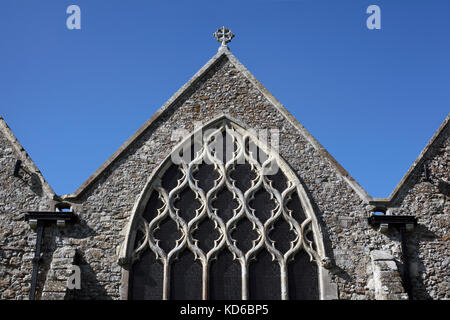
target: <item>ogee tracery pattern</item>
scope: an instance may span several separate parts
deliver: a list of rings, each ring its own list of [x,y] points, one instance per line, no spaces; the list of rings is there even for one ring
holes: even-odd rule
[[[156,178],[151,187],[151,192],[157,192],[162,205],[150,222],[140,216],[137,227],[143,235],[136,245],[132,255],[135,261],[146,250],[150,249],[163,264],[163,299],[170,299],[170,267],[183,250],[190,250],[201,264],[202,270],[202,299],[208,299],[209,281],[209,274],[211,263],[222,250],[229,250],[240,264],[242,284],[242,299],[249,299],[248,277],[249,265],[261,250],[265,248],[279,265],[281,285],[281,299],[288,299],[288,278],[287,265],[300,250],[305,250],[312,260],[317,262],[321,260],[312,241],[307,238],[308,233],[312,232],[310,216],[303,221],[298,221],[292,217],[292,211],[286,206],[293,195],[297,196],[297,183],[288,179],[284,190],[275,187],[270,175],[263,174],[275,165],[279,165],[273,151],[256,155],[254,146],[261,150],[258,139],[225,120],[215,130],[204,136],[192,161],[183,161],[177,166],[181,174],[175,187],[168,190],[162,186],[161,178]],[[164,250],[160,240],[156,235],[160,225],[169,219],[175,222],[181,236],[170,250]],[[218,235],[209,251],[200,249],[199,240],[195,238],[195,231],[206,218],[212,221]],[[257,235],[248,251],[241,249],[233,235],[236,226],[246,219],[250,221]],[[175,204],[182,192],[189,188],[195,195],[195,201],[199,204],[190,220],[185,220]],[[213,204],[218,194],[226,189],[231,193],[237,205],[233,210],[232,216],[227,220],[220,216]],[[290,232],[294,235],[287,250],[280,250],[275,241],[270,238],[270,234],[282,218],[289,226]],[[261,219],[251,205],[256,193],[262,190],[268,194],[274,206],[267,219]],[[202,163],[210,164],[217,176],[212,187],[207,190],[201,187],[200,181],[195,179],[195,174]],[[238,181],[232,177],[237,165],[244,163],[249,166],[255,178],[246,182],[250,185],[245,191],[238,187]],[[222,137],[226,141],[232,141],[228,145],[228,152],[224,152],[213,143]]]

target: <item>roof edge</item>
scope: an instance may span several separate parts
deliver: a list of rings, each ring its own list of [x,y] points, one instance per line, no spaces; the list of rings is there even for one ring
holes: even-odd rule
[[[431,148],[445,130],[448,125],[450,121],[450,115],[449,113],[443,122],[426,145],[417,158],[412,164],[408,170],[392,192],[388,198],[375,198],[372,202],[379,204],[383,204],[389,207],[395,199],[402,190],[404,188],[405,184],[410,177],[415,168],[420,164]]]
[[[338,162],[318,141],[273,95],[264,87],[260,81],[255,78],[252,74],[230,51],[226,51],[225,53],[230,60],[240,72],[242,72],[246,77],[264,96],[297,130],[299,130],[304,137],[322,156],[326,158],[339,174],[359,196],[364,202],[368,203],[373,199],[364,189]]]
[[[11,129],[6,122],[4,118],[0,114],[0,131],[7,139],[14,148],[26,167],[30,169],[35,173],[36,173],[41,181],[43,188],[44,193],[49,196],[50,199],[54,199],[56,195],[53,189],[45,179],[42,173],[31,158],[25,149],[14,134]]]
[[[76,199],[94,183],[95,183],[102,173],[110,167],[114,161],[128,149],[132,143],[140,137],[159,117],[182,97],[184,93],[188,91],[204,74],[208,72],[213,65],[229,50],[227,46],[223,47],[221,46],[216,54],[196,73],[174,94],[126,141],[115,153],[111,156],[72,194],[60,196],[62,199],[69,200]]]

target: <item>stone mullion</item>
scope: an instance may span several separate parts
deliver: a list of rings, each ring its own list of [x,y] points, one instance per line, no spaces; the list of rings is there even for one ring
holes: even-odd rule
[[[296,237],[295,239],[291,241],[291,248],[284,254],[284,258],[286,263],[287,264],[291,256],[293,257],[302,247],[302,229],[298,222],[291,216],[291,210],[287,209],[286,204],[290,199],[290,195],[294,192],[296,187],[293,183],[289,182],[288,186],[282,193],[282,214],[284,218],[294,230]]]
[[[283,204],[284,198],[282,194],[280,194],[278,190],[272,187],[271,183],[267,182],[267,177],[263,174],[261,174],[261,177],[265,190],[271,194],[271,196],[275,198],[277,202],[277,207],[273,209],[271,213],[271,217],[265,222],[264,226],[264,230],[265,246],[272,256],[277,259],[280,269],[280,287],[281,291],[280,295],[282,300],[288,300],[288,286],[287,263],[285,257],[274,245],[274,242],[269,238],[268,234],[268,230],[270,230],[270,226],[274,224],[282,215],[284,208]],[[263,172],[264,167],[272,162],[272,159],[269,157],[262,166],[259,166],[259,163],[255,163],[259,172]]]
[[[165,294],[162,298],[169,299],[170,295],[170,265],[173,257],[177,255],[186,247],[188,235],[188,227],[185,221],[178,214],[176,208],[174,211],[174,201],[176,197],[185,187],[188,182],[188,177],[187,170],[183,166],[182,171],[184,175],[181,184],[179,181],[177,186],[169,192],[168,201],[168,205],[169,215],[172,219],[177,225],[182,234],[182,238],[176,241],[176,245],[167,255],[166,264],[165,262],[164,269],[165,276],[164,278]]]
[[[192,170],[199,161],[204,161],[206,158],[213,163],[216,169],[219,160],[211,154],[208,144],[210,137],[215,135],[220,129],[213,133],[205,140],[202,153],[189,164],[189,181],[191,189],[194,191],[202,203],[202,208],[201,213],[196,216],[191,222],[198,223],[205,217],[215,221],[215,225],[220,227],[221,234],[224,234],[225,228],[220,218],[214,214],[214,210],[211,210],[210,201],[211,196],[222,185],[215,183],[214,187],[205,195],[204,191],[194,183],[192,175]],[[223,241],[218,245],[216,244],[208,253],[204,253],[200,248],[196,246],[196,242],[194,242],[195,249],[199,250],[200,259],[202,264],[202,299],[207,300],[209,296],[209,276],[210,258],[215,252],[219,250],[223,243]],[[220,173],[223,178],[224,173],[222,169]]]
[[[286,199],[295,189],[295,185],[289,182],[287,188],[282,192],[281,197],[281,203],[280,203],[282,215],[283,217],[295,231],[296,237],[291,243],[291,247],[283,256],[282,264],[280,264],[281,280],[281,289],[282,293],[281,296],[282,300],[289,300],[288,281],[289,279],[287,270],[287,266],[290,257],[300,250],[302,245],[301,228],[297,221],[290,216],[291,215],[287,213],[288,209],[286,207],[287,200]]]
[[[233,143],[236,142],[237,146],[237,150],[233,153],[233,157],[225,164],[225,182],[227,187],[233,194],[233,195],[239,199],[239,206],[235,210],[233,217],[228,221],[225,227],[225,235],[228,248],[239,261],[241,266],[241,294],[242,300],[248,300],[249,293],[248,286],[248,262],[245,255],[240,249],[236,247],[235,242],[231,237],[231,232],[239,220],[245,216],[245,197],[241,190],[234,185],[233,179],[231,179],[229,175],[232,170],[229,170],[234,167],[235,163],[238,163],[240,159],[244,157],[245,150],[242,141],[242,137],[237,135],[235,131],[227,127],[226,128],[227,132],[234,138]]]
[[[207,300],[209,296],[209,260],[207,260],[202,262],[202,298],[203,300]]]
[[[163,265],[163,287],[162,300],[169,300],[170,282],[170,266],[167,255],[164,251],[158,244],[159,240],[155,239],[153,235],[154,230],[158,227],[160,222],[166,218],[169,214],[169,195],[165,189],[159,186],[154,189],[159,192],[159,198],[163,203],[162,209],[158,209],[158,215],[149,223],[148,228],[148,243],[150,248],[156,255],[161,261]]]
[[[162,298],[163,300],[167,300],[169,299],[170,291],[170,264],[167,259],[164,259],[163,264],[163,294]]]
[[[284,259],[279,262],[280,267],[280,271],[281,291],[281,299],[283,300],[287,300],[289,299],[288,286],[288,279],[287,264],[285,260]]]
[[[249,202],[250,202],[255,192],[260,189],[263,182],[263,178],[260,172],[256,171],[257,178],[254,178],[258,181],[256,183],[252,182],[252,186],[244,193],[243,197],[244,203],[243,201],[245,215],[250,221],[253,225],[257,227],[259,238],[253,241],[253,247],[246,252],[245,256],[245,270],[243,273],[243,285],[245,283],[245,287],[246,291],[244,300],[247,300],[249,296],[248,283],[248,273],[249,261],[255,256],[265,243],[265,236],[264,227],[260,220],[253,213],[254,210],[249,206]],[[254,170],[256,161],[253,160],[245,151],[246,140],[249,139],[249,136],[243,136],[241,141],[243,144],[243,148],[244,152],[243,155],[245,159],[251,166],[252,170]]]
[[[244,256],[244,258],[241,261],[241,266],[242,286],[242,300],[247,300],[249,299],[248,280],[248,263]]]

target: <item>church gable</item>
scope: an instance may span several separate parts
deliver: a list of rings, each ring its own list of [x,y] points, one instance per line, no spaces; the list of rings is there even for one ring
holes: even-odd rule
[[[448,299],[450,294],[446,285],[450,281],[448,273],[443,266],[442,258],[448,256],[448,247],[450,223],[449,217],[450,209],[450,172],[448,167],[450,159],[450,128],[449,123],[450,115],[445,120],[396,188],[388,200],[375,199],[374,203],[379,206],[380,204],[389,209],[396,215],[412,215],[418,218],[418,227],[409,235],[408,246],[411,292],[414,299]],[[433,281],[436,277],[442,280]]]
[[[90,252],[92,247],[101,247],[107,256],[114,257],[115,261],[108,262],[108,269],[114,269],[124,247],[131,221],[138,199],[149,179],[164,159],[168,157],[181,138],[179,132],[192,133],[195,127],[225,116],[235,120],[245,128],[257,130],[266,129],[279,129],[279,155],[290,167],[305,190],[317,219],[318,231],[324,242],[323,259],[331,259],[342,268],[344,263],[347,273],[354,276],[366,268],[369,259],[363,249],[372,236],[364,233],[368,212],[367,205],[370,197],[331,156],[265,88],[237,60],[226,47],[221,47],[216,55],[116,152],[106,163],[72,195],[62,196],[96,233],[106,235],[82,243],[81,251],[86,250],[86,264],[96,263]],[[337,292],[328,272],[323,267],[321,272],[323,285],[320,289],[321,298],[336,298]],[[340,288],[342,296],[349,298],[357,290],[365,290],[362,282],[359,288]],[[122,278],[121,290],[127,290],[127,277],[119,271],[113,271],[112,278]],[[107,293],[115,297],[119,295],[118,284],[114,283]],[[354,235],[350,237],[344,236],[344,229]],[[358,243],[358,251],[350,250]],[[345,286],[345,280],[337,278],[336,282],[342,281]]]
[[[222,44],[216,55],[177,92],[73,194],[57,197],[0,117],[0,125],[0,241],[0,289],[1,298],[24,298],[27,282],[24,277],[31,272],[31,254],[36,238],[22,219],[21,210],[49,210],[58,205],[71,207],[79,221],[62,230],[51,226],[44,241],[43,263],[36,294],[37,299],[130,299],[390,299],[423,298],[448,298],[446,287],[432,277],[435,273],[446,280],[442,262],[448,238],[448,162],[449,140],[448,117],[389,199],[372,199],[320,144],[263,86],[231,53],[226,45],[234,36],[224,26],[214,34]],[[405,284],[405,266],[404,238],[395,229],[384,235],[367,223],[376,206],[394,209],[396,214],[419,216],[419,225],[408,241],[410,258],[413,291]],[[67,267],[74,264],[79,267],[82,276],[80,289],[67,291]],[[211,144],[218,137],[231,137],[230,162],[216,159],[224,147],[212,148]],[[17,159],[22,160],[22,169],[17,176],[11,174]],[[269,174],[273,164],[280,169]],[[27,174],[35,180],[23,179]]]
[[[25,299],[29,296],[26,289],[30,284],[30,277],[32,266],[32,254],[34,247],[35,233],[30,233],[28,225],[24,220],[24,211],[31,210],[48,210],[54,193],[28,155],[15,137],[2,117],[0,117],[0,299]]]

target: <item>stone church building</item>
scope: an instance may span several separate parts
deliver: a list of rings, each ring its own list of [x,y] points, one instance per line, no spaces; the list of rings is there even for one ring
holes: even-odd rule
[[[221,44],[216,54],[83,184],[71,195],[57,195],[0,116],[0,299],[389,299],[450,299],[449,255],[450,195],[448,166],[450,149],[448,116],[387,200],[372,198],[294,117],[263,86],[232,54],[227,45],[234,35],[227,28],[221,28],[214,34]]]

